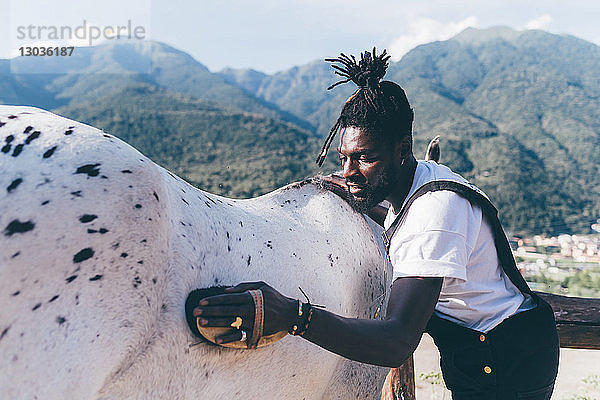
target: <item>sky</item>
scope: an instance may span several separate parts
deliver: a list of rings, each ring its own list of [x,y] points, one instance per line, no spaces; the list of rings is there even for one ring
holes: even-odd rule
[[[0,59],[19,55],[19,47],[81,45],[98,44],[116,35],[117,29],[122,26],[121,34],[163,42],[189,53],[213,72],[226,67],[247,68],[272,73],[327,57],[335,57],[341,52],[357,54],[376,45],[380,49],[386,48],[396,61],[415,46],[437,40],[446,40],[468,27],[485,28],[501,25],[519,29],[542,29],[553,33],[573,35],[600,45],[600,0],[545,1],[537,0],[471,1],[463,0],[373,0],[369,1],[349,0],[209,0],[172,0],[168,2],[151,0],[78,0],[0,0],[4,16],[8,15],[9,23],[0,25]],[[69,31],[82,26],[80,38],[65,38]],[[63,40],[55,35],[62,28]],[[55,37],[49,38],[53,26]]]

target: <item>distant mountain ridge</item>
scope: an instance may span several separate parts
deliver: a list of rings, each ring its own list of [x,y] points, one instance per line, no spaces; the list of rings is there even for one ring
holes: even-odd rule
[[[36,71],[56,71],[56,59],[19,57],[12,61],[12,75],[9,69],[9,60],[0,60],[0,83],[0,102],[6,104],[18,104],[21,99],[16,93],[34,85],[42,96],[43,101],[38,101],[34,104],[46,108],[54,108],[93,99],[111,92],[117,92],[130,85],[145,83],[176,93],[185,94],[195,98],[213,101],[236,109],[262,114],[285,121],[292,122],[303,128],[313,128],[304,121],[257,97],[236,85],[229,84],[220,76],[211,72],[202,64],[186,53],[163,43],[151,41],[115,41],[95,46],[77,48],[74,52],[75,57],[70,57],[61,65],[63,73],[32,74],[27,72]],[[30,96],[24,99],[31,101]]]
[[[520,31],[499,27],[483,30],[470,28],[451,39],[419,46],[391,65],[385,78],[399,83],[406,91],[415,112],[414,137],[415,154],[420,157],[429,139],[441,134],[442,161],[484,189],[498,207],[507,231],[520,234],[575,232],[586,233],[600,214],[600,47],[575,37],[536,31]],[[258,71],[226,69],[215,74],[184,52],[154,41],[84,47],[72,61],[72,72],[60,74],[10,74],[8,60],[0,60],[0,103],[34,105],[56,110],[66,116],[87,122],[125,138],[154,159],[206,189],[231,196],[254,196],[317,171],[311,164],[322,136],[329,131],[347,97],[356,89],[351,83],[326,92],[325,88],[340,78],[321,60],[270,75]],[[231,169],[236,160],[233,150],[252,158],[247,168]],[[33,60],[13,60],[13,68],[26,72]],[[331,151],[326,171],[334,170],[335,151]],[[176,127],[165,131],[159,120]],[[178,142],[175,152],[166,145],[170,142]],[[261,150],[252,157],[252,148]],[[205,147],[204,140],[214,143]],[[279,164],[290,167],[275,168]]]
[[[600,216],[600,98],[600,47],[572,36],[551,34],[543,31],[517,31],[503,26],[484,30],[469,28],[450,40],[421,45],[406,54],[399,62],[391,63],[385,79],[397,82],[404,88],[415,111],[414,137],[416,149],[424,148],[426,142],[436,135],[442,135],[443,162],[481,186],[500,208],[504,223],[512,232],[563,232],[571,230],[587,232],[591,223]],[[335,120],[344,101],[356,88],[350,84],[333,89],[336,93],[317,94],[337,79],[325,62],[316,62],[261,78],[255,93],[317,126],[319,135],[325,135]],[[231,83],[244,76],[238,71],[221,71]],[[247,90],[252,88],[246,83],[240,82]]]

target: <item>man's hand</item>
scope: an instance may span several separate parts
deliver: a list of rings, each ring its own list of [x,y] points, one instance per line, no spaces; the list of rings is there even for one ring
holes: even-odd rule
[[[333,174],[321,177],[317,183],[322,187],[334,193],[339,196],[347,202],[351,204],[350,199],[350,194],[345,179],[338,175]],[[371,219],[381,226],[383,226],[388,210],[388,209],[379,205],[375,205],[367,214]]]
[[[343,199],[348,202],[350,194],[349,194],[347,185],[345,179],[339,175],[331,174],[332,175],[323,176],[319,178],[318,184],[322,187],[330,191],[339,196]]]
[[[208,297],[201,300],[193,312],[195,317],[200,317],[200,325],[207,327],[230,327],[232,323],[236,321],[236,317],[241,317],[242,323],[239,328],[244,330],[250,334],[253,330],[255,307],[252,297],[248,290],[258,289],[262,291],[264,300],[264,327],[263,335],[267,336],[280,331],[288,331],[297,314],[298,306],[298,301],[284,296],[270,286],[263,282],[253,282],[251,283],[242,283],[236,286],[225,289],[227,294]],[[216,338],[217,344],[233,342],[239,340],[239,332],[233,332]]]

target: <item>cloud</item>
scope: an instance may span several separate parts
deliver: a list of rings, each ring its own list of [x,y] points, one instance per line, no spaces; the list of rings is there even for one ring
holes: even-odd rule
[[[547,25],[551,23],[553,19],[549,14],[545,14],[527,22],[525,26],[525,29],[544,29],[548,26]]]
[[[477,26],[478,22],[476,16],[470,16],[458,22],[443,22],[429,18],[421,17],[414,20],[408,26],[408,33],[400,36],[394,40],[388,48],[393,60],[397,61],[405,54],[416,46],[434,41],[449,39],[460,32],[469,27]]]

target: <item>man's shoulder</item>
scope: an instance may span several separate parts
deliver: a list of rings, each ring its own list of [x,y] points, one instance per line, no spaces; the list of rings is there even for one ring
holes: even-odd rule
[[[437,221],[441,222],[443,220],[460,218],[472,213],[472,209],[474,205],[470,203],[467,199],[455,192],[447,190],[433,191],[425,193],[413,202],[408,211],[408,216],[416,217],[421,220],[432,221]]]
[[[468,226],[473,227],[478,229],[482,221],[482,213],[481,208],[478,204],[474,204],[461,194],[448,189],[423,192],[419,197],[414,199],[406,212],[404,228],[408,230],[422,231],[435,230],[444,231],[449,230],[455,232],[460,224],[460,231],[464,230]],[[485,196],[481,190],[459,175],[455,174],[458,178],[448,175],[437,176],[436,178],[421,182],[420,187],[432,181],[451,181],[467,187]],[[445,169],[449,170],[445,165]]]
[[[410,195],[411,195],[424,185],[433,181],[452,181],[467,187],[489,199],[485,192],[472,183],[461,175],[453,171],[446,165],[436,163],[435,161],[424,161],[420,160],[418,163],[417,169],[415,173],[414,183]]]
[[[476,210],[480,208],[456,192],[449,190],[439,190],[422,193],[418,198],[414,199],[406,211],[406,217],[414,222],[419,220],[421,224],[430,225],[442,225],[449,220],[465,218],[469,219],[473,218],[480,219],[481,212]],[[465,186],[479,193],[487,198],[485,193],[462,176],[454,172],[447,166],[431,161],[423,161],[419,159],[412,187],[402,207],[406,207],[408,201],[422,186],[434,181],[451,181]],[[388,229],[397,216],[390,207],[384,223],[384,228]]]

